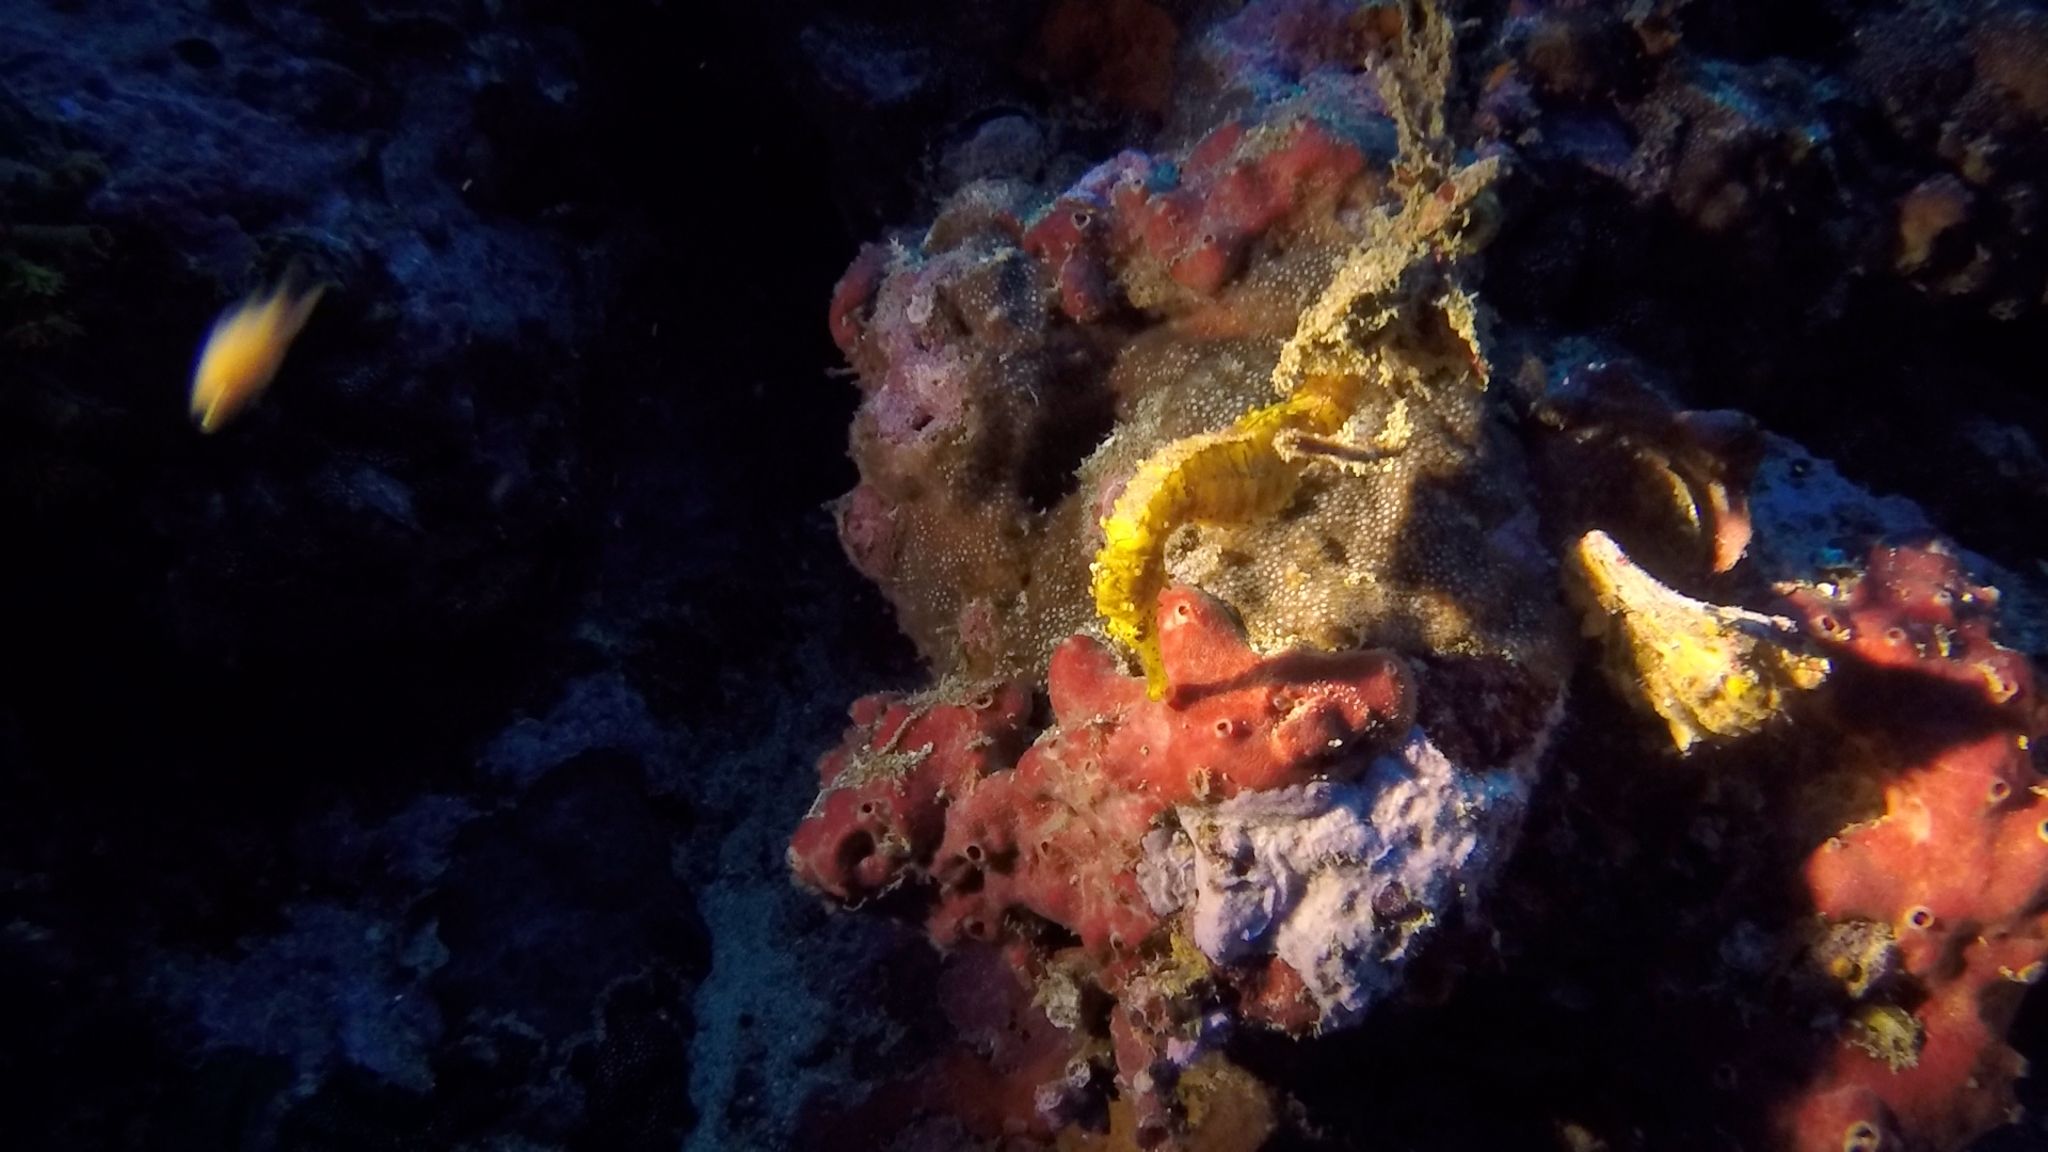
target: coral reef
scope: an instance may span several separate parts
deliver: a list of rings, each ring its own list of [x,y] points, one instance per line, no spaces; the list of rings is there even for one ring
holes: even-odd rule
[[[83,205],[108,172],[100,156],[67,145],[62,135],[41,123],[5,89],[0,89],[0,345],[17,354],[49,348],[80,336],[82,329],[64,299],[77,291],[76,280],[102,268],[112,255],[113,238],[106,228],[85,218]]]
[[[1569,663],[1558,599],[1510,590],[1554,585],[1519,447],[1501,419],[1458,264],[1486,238],[1497,163],[1448,155],[1426,101],[1440,98],[1448,41],[1425,13],[1410,46],[1384,61],[1387,89],[1342,80],[1315,39],[1276,59],[1257,8],[1210,28],[1197,50],[1227,65],[1216,86],[1253,98],[1176,155],[1126,150],[1061,191],[972,183],[945,202],[921,240],[865,247],[834,291],[828,323],[864,394],[851,441],[863,482],[836,507],[849,558],[881,586],[940,680],[927,696],[862,700],[845,743],[820,763],[824,789],[790,850],[798,879],[846,904],[877,901],[923,918],[935,943],[1001,942],[1042,998],[1105,1000],[1106,1022],[1056,1016],[1103,1046],[1146,1145],[1186,1132],[1177,1078],[1241,1019],[1300,1034],[1350,1026],[1403,991],[1403,970],[1451,925],[1469,925],[1492,869],[1515,837]],[[1089,1114],[1100,1077],[1048,1096],[1055,1112]],[[1030,686],[1042,676],[1051,700],[1051,727],[1030,726]],[[1302,86],[1261,80],[1275,66],[1320,76]],[[1207,90],[1178,94],[1182,112],[1202,116]],[[1099,611],[1110,647],[1085,634]]]
[[[1865,672],[1870,684],[1838,703],[1859,770],[1883,782],[1883,813],[1843,829],[1814,852],[1804,873],[1829,933],[1860,929],[1884,938],[1876,960],[1843,957],[1828,966],[1854,999],[1844,1038],[1788,1113],[1793,1146],[1803,1151],[1901,1139],[1930,1147],[1957,1147],[2005,1120],[2014,1107],[2012,1085],[2025,1064],[2003,1041],[2018,1007],[2018,988],[2048,971],[2048,780],[2037,767],[2034,747],[2048,732],[2048,720],[2028,661],[1991,639],[1998,593],[1966,578],[1951,550],[1896,546],[1877,549],[1861,576],[1826,589],[1801,589],[1794,598],[1807,631],[1843,664]]]
[[[1055,726],[1010,765],[1002,764],[1006,742],[1014,748],[1030,697],[1014,683],[968,702],[926,710],[899,702],[852,731],[848,756],[826,759],[826,791],[791,851],[801,877],[843,899],[867,897],[900,883],[906,867],[926,871],[948,891],[931,924],[939,940],[994,936],[1014,906],[1061,926],[1101,959],[1138,945],[1154,922],[1130,865],[1154,818],[1173,805],[1292,785],[1334,772],[1413,723],[1412,677],[1388,652],[1255,654],[1221,604],[1197,593],[1177,589],[1162,597],[1158,610],[1167,653],[1169,701],[1152,702],[1100,642],[1077,636],[1056,652],[1047,678]],[[855,707],[856,722],[888,706],[872,698]],[[934,816],[943,816],[943,836],[933,841]]]
[[[1580,543],[1581,577],[1593,591],[1587,615],[1614,621],[1606,641],[1622,690],[1664,718],[1681,753],[1700,741],[1757,739],[1772,721],[1796,718],[1806,727],[1782,748],[1750,754],[1789,762],[1813,790],[1805,801],[1775,814],[1793,838],[1817,828],[1824,836],[1801,868],[1818,920],[1806,961],[1831,993],[1819,1025],[1831,1038],[1811,1076],[1779,1108],[1782,1139],[1790,1149],[1878,1148],[1900,1140],[1913,1147],[1960,1148],[2009,1117],[2023,1063],[2002,1039],[2018,1008],[2017,985],[2032,984],[2048,965],[2048,938],[2041,911],[2048,889],[2047,793],[2032,751],[2047,721],[2027,659],[1991,638],[1999,594],[1966,578],[1953,551],[1944,545],[1883,545],[1847,577],[1786,587],[1788,616],[1770,616],[1690,600],[1643,573],[1602,533]]]
[[[2000,1152],[2048,1141],[2039,656],[2048,652],[2048,438],[2043,0],[793,0],[772,4],[53,0],[0,10],[0,795],[0,1060],[9,1148],[582,1149],[1530,1149]],[[179,396],[209,320],[296,263],[330,287],[268,398],[213,437],[193,433]]]
[[[1111,998],[1107,1042],[1141,1128],[1157,1140],[1169,1128],[1174,1076],[1212,1046],[1220,1008],[1240,995],[1239,1015],[1300,1033],[1349,1025],[1399,989],[1399,974],[1441,924],[1462,919],[1521,817],[1528,780],[1512,771],[1476,772],[1454,765],[1415,726],[1413,675],[1389,652],[1255,654],[1219,601],[1174,587],[1158,605],[1167,695],[1156,702],[1098,641],[1076,636],[1054,653],[1048,677],[1053,726],[1028,741],[1029,693],[1014,681],[967,699],[869,697],[856,704],[845,744],[821,762],[824,789],[789,850],[799,880],[849,904],[881,899],[918,909],[937,944],[1004,943],[1047,1000],[1070,1002],[1089,988]],[[1056,1017],[1066,1028],[1086,1028],[1072,1006]]]
[[[1761,1146],[1962,1148],[2011,1112],[2018,1062],[2004,1037],[2043,957],[2033,674],[2008,644],[2042,638],[2026,573],[1922,540],[1933,525],[1912,502],[1874,497],[1758,420],[1794,410],[1765,377],[1809,362],[1771,335],[1753,373],[1685,338],[1766,323],[1782,292],[1742,301],[1738,285],[1790,262],[1823,301],[1793,327],[1823,333],[1876,292],[1976,304],[2032,262],[2029,231],[1993,256],[1968,244],[2019,222],[1978,203],[2035,165],[2018,68],[2033,15],[1972,10],[1972,83],[1955,62],[1890,74],[1955,102],[1937,132],[1892,99],[1884,132],[1939,137],[1861,169],[1846,160],[1872,130],[1802,59],[1714,54],[1767,33],[1683,6],[1529,2],[1459,27],[1428,4],[1276,0],[1211,19],[1142,4],[1095,13],[1097,35],[1144,44],[1118,72],[1076,47],[1064,5],[1047,25],[1061,79],[1132,119],[1096,164],[1039,151],[1031,164],[975,168],[935,194],[930,226],[863,247],[832,294],[828,324],[861,392],[849,452],[861,480],[835,507],[847,557],[882,589],[937,686],[861,702],[790,853],[805,887],[912,919],[942,948],[997,949],[1068,1046],[1009,1066],[1004,1098],[1065,1060],[1010,1122],[1034,1133],[1096,1125],[1123,1108],[1141,1144],[1203,1140],[1184,1078],[1218,1053],[1313,1101],[1321,1051],[1388,1029],[1391,1007],[1441,998],[1490,953],[1544,956],[1507,980],[1532,999],[1567,998],[1581,950],[1538,941],[1579,930],[1529,878],[1555,869],[1654,919],[1670,891],[1684,902],[1631,960],[1599,956],[1711,1024],[1684,1057],[1703,1094],[1744,1092],[1726,1128]],[[1288,712],[1190,686],[1186,612],[1248,690],[1298,699],[1341,661],[1386,660],[1378,706],[1330,720],[1337,755],[1191,773],[1182,758],[1212,720],[1257,748],[1285,738]],[[1647,243],[1716,270],[1696,285],[1675,271],[1640,303],[1608,297],[1647,257],[1591,240],[1604,207]],[[1679,829],[1682,862],[1635,877],[1632,823]],[[1800,233],[1838,194],[1854,205],[1828,219],[1887,219],[1881,262],[1845,228]],[[1574,606],[1605,674],[1579,703],[1563,604]],[[1864,58],[1900,50],[1896,25],[1934,17],[1858,17]],[[1597,1130],[1637,1125],[1638,1103],[1615,1105]],[[1605,1147],[1595,1128],[1571,1123],[1568,1144]],[[1629,953],[1629,921],[1592,934]],[[1825,282],[1883,268],[1883,288]],[[1989,309],[2008,323],[2033,306],[2011,298]],[[2003,54],[1980,38],[2011,24]]]
[[[1172,156],[1127,151],[1048,197],[1013,181],[970,184],[947,202],[924,235],[865,250],[834,293],[831,329],[858,375],[864,397],[852,438],[863,482],[839,507],[848,554],[891,596],[901,625],[941,673],[1035,675],[1054,646],[1089,619],[1087,560],[1095,548],[1096,517],[1142,456],[1270,402],[1262,387],[1285,339],[1344,253],[1346,218],[1370,207],[1383,184],[1395,137],[1371,92],[1331,87],[1333,106],[1293,99],[1250,106]],[[1226,41],[1256,31],[1227,26],[1214,35]]]

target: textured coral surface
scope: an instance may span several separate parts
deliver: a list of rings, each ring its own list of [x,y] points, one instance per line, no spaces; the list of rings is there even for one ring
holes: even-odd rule
[[[1929,527],[1917,507],[1874,499],[1737,407],[1800,418],[1763,380],[1803,362],[1772,340],[1748,367],[1684,343],[1693,328],[1763,323],[1775,294],[1742,300],[1740,284],[1856,259],[1854,241],[1797,234],[1835,179],[1897,190],[1896,273],[1920,292],[1984,300],[2014,267],[1984,247],[1964,253],[1998,164],[1962,143],[2029,133],[2010,59],[1973,40],[1977,75],[1935,148],[1959,174],[1845,167],[1840,100],[1791,59],[1715,57],[1759,28],[1669,5],[1519,3],[1456,26],[1433,5],[1279,0],[1158,32],[1166,7],[1098,16],[1173,83],[1091,71],[1061,15],[1049,44],[1139,117],[1106,160],[960,183],[938,199],[928,229],[864,248],[833,293],[829,325],[861,388],[850,451],[862,480],[836,507],[848,557],[882,588],[941,685],[920,698],[863,701],[791,854],[799,879],[815,891],[916,916],[940,946],[994,942],[1077,1046],[1073,1067],[1108,1066],[1142,1143],[1203,1139],[1180,1074],[1218,1049],[1316,1102],[1316,1046],[1275,1058],[1251,1036],[1390,1030],[1387,1013],[1448,996],[1447,1021],[1483,1014],[1491,967],[1538,955],[1506,980],[1529,996],[1566,998],[1584,976],[1529,910],[1562,898],[1530,885],[1553,869],[1636,911],[1596,937],[1645,993],[1678,998],[1670,1020],[1708,1019],[1679,1062],[1699,1071],[1671,1114],[1719,1100],[1738,1139],[1793,1148],[1960,1147],[2007,1119],[2021,1065],[2002,1039],[2043,957],[2037,920],[2047,878],[2032,748],[2041,721],[2026,657],[1997,640],[1999,594],[1963,575],[1994,562],[1894,537]],[[1287,707],[1189,691],[1184,612],[1240,618],[1198,630],[1267,697],[1325,692],[1304,660],[1383,659],[1403,698],[1298,735]],[[1604,204],[1649,243],[1724,276],[1617,302],[1605,282],[1636,259],[1594,236]],[[1101,1075],[1042,1085],[1029,1125],[1101,1122]],[[1630,874],[1644,848],[1629,822],[1674,828],[1723,866]],[[1644,1104],[1634,1095],[1551,1132],[1570,1147],[1608,1147]],[[1898,49],[1902,28],[1878,19],[1856,43],[1865,61]],[[1579,1085],[1637,1076],[1624,1043]],[[1577,654],[1560,638],[1563,601],[1577,607],[1589,645]],[[1224,757],[1223,738],[1288,754],[1252,763]],[[1372,754],[1349,758],[1368,713],[1382,730]],[[1884,97],[1889,131],[1909,133],[1905,100]],[[1824,333],[1849,296],[1795,322]],[[1050,727],[1027,718],[1036,684],[1050,696]],[[1713,389],[1708,364],[1741,379]]]
[[[1888,547],[1875,551],[1864,574],[1832,596],[1803,593],[1797,601],[1811,630],[1850,667],[1869,670],[1871,683],[1844,700],[1863,766],[1883,784],[1883,812],[1844,829],[1815,851],[1805,870],[1816,910],[1836,933],[1852,923],[1889,935],[1878,976],[1868,960],[1846,961],[1836,975],[1859,988],[1859,1020],[1889,1019],[1900,1034],[1895,1051],[1871,1044],[1838,1047],[1807,1091],[1808,1109],[1830,1100],[1834,1115],[1794,1114],[1798,1148],[1833,1148],[1868,1131],[1942,1147],[1956,1146],[2002,1121],[2014,1105],[2012,1085],[2024,1064],[2002,1039],[2018,1006],[2017,985],[2033,984],[2048,967],[2048,793],[2031,748],[2048,733],[2048,719],[2028,660],[1991,639],[1997,593],[1966,578],[1952,553],[1940,548]]]
[[[944,892],[931,927],[937,940],[993,937],[1014,905],[1072,932],[1103,958],[1145,938],[1155,920],[1135,886],[1135,850],[1154,817],[1173,804],[1288,786],[1336,770],[1408,727],[1414,715],[1411,676],[1390,653],[1285,653],[1263,658],[1252,652],[1220,603],[1198,593],[1175,589],[1160,599],[1169,686],[1168,701],[1155,703],[1099,642],[1079,636],[1055,652],[1047,679],[1054,727],[1012,763],[1004,763],[1006,745],[1015,750],[1029,697],[1014,683],[962,703],[912,704],[869,698],[856,705],[847,747],[824,761],[826,791],[791,849],[802,879],[845,899],[885,892],[914,870],[938,882]]]
[[[1147,834],[1170,808],[1356,774],[1381,746],[1409,729],[1414,713],[1412,676],[1386,652],[1256,654],[1219,601],[1185,589],[1173,589],[1158,604],[1168,687],[1165,701],[1150,700],[1145,679],[1124,673],[1116,656],[1096,640],[1077,636],[1054,653],[1048,677],[1052,725],[1019,754],[1030,695],[1013,682],[966,700],[867,698],[856,704],[846,743],[822,762],[825,790],[793,840],[789,859],[800,881],[843,900],[863,900],[912,884],[934,943],[1008,942],[1032,969],[1056,954],[1097,967],[1092,983],[1127,998],[1116,1018],[1131,1035],[1115,1052],[1127,1089],[1141,1099],[1152,1096],[1150,1065],[1165,1042],[1134,1033],[1172,1030],[1169,1020],[1134,1022],[1131,997],[1176,958],[1167,923],[1141,886],[1139,869]],[[1320,940],[1294,957],[1335,964],[1335,941]]]

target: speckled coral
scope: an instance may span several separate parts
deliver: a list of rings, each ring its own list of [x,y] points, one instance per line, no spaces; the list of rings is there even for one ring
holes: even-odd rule
[[[1176,803],[1198,803],[1295,783],[1357,764],[1357,749],[1406,730],[1414,715],[1412,679],[1397,659],[1384,652],[1255,654],[1221,604],[1196,592],[1176,588],[1159,605],[1170,689],[1164,701],[1148,700],[1143,680],[1126,674],[1100,642],[1076,636],[1056,652],[1048,678],[1055,727],[1018,755],[1028,698],[1010,684],[962,702],[863,700],[845,745],[821,764],[826,790],[798,833],[791,855],[800,880],[843,900],[858,900],[916,878],[937,885],[929,928],[939,942],[1009,935],[1013,912],[1062,926],[1104,961],[1137,948],[1159,924],[1132,872],[1153,819]]]
[[[1957,1148],[2005,1119],[2015,1105],[2012,1087],[2024,1064],[2002,1037],[2019,1006],[2016,985],[2038,980],[2048,962],[2048,794],[2033,751],[2048,728],[2030,663],[1991,638],[1998,595],[1966,578],[1952,551],[1939,547],[1880,546],[1863,574],[1845,583],[1800,590],[1793,598],[1808,630],[1864,679],[1838,706],[1859,737],[1844,752],[1883,784],[1883,811],[1843,829],[1813,852],[1804,871],[1816,910],[1831,925],[1872,925],[1888,936],[1899,975],[1874,991],[1808,1087],[1786,1106],[1782,1122],[1798,1152],[1851,1147],[1863,1133],[1925,1147]],[[1894,1042],[1871,1036],[1871,1010],[1891,1013]]]
[[[924,235],[865,248],[834,291],[829,323],[864,392],[851,441],[862,484],[840,504],[841,535],[854,562],[888,594],[902,627],[941,674],[1035,675],[1056,644],[1088,621],[1088,563],[1098,543],[1095,525],[1138,457],[1186,435],[1212,431],[1274,398],[1267,380],[1299,316],[1343,259],[1360,215],[1383,196],[1396,134],[1368,86],[1348,81],[1316,84],[1317,99],[1278,89],[1217,116],[1212,128],[1186,144],[1123,152],[1062,189],[983,180],[955,191]],[[1227,22],[1202,38],[1210,51],[1243,31]],[[1180,92],[1189,109],[1203,108],[1211,94]],[[1338,71],[1340,62],[1318,59],[1304,66]]]
[[[1496,170],[1481,162],[1409,188],[1404,201],[1372,212],[1361,222],[1365,237],[1303,314],[1272,370],[1276,400],[1246,413],[1224,428],[1174,440],[1127,465],[1134,437],[1121,428],[1082,472],[1125,479],[1103,524],[1104,544],[1094,563],[1096,602],[1113,637],[1134,648],[1148,672],[1156,667],[1142,607],[1168,574],[1221,592],[1245,613],[1255,636],[1267,644],[1397,642],[1448,652],[1540,662],[1547,640],[1545,602],[1500,596],[1507,580],[1541,574],[1545,562],[1513,525],[1529,514],[1519,456],[1509,440],[1488,428],[1487,370],[1476,340],[1473,301],[1443,269],[1470,243]],[[1487,620],[1466,613],[1479,603],[1504,609]],[[1174,533],[1189,526],[1188,544],[1175,546]]]
[[[1179,144],[1122,152],[1051,197],[1019,184],[976,183],[950,196],[921,240],[865,248],[834,292],[829,323],[864,392],[852,439],[863,482],[836,509],[848,556],[880,585],[942,683],[927,697],[865,701],[791,853],[800,880],[849,904],[886,894],[943,945],[996,942],[1055,1005],[1083,987],[1109,996],[1105,1022],[1062,1010],[1075,1027],[1101,1027],[1142,1140],[1177,1128],[1179,1078],[1234,1020],[1300,1033],[1349,1026],[1403,990],[1407,966],[1441,927],[1469,924],[1495,865],[1513,841],[1569,669],[1569,638],[1524,459],[1492,381],[1462,263],[1492,232],[1497,161],[1455,156],[1440,138],[1450,32],[1427,16],[1411,43],[1362,15],[1366,6],[1321,0],[1257,9],[1212,26],[1190,49],[1219,68],[1181,94]],[[1227,827],[1265,846],[1271,924],[1235,927],[1209,843]],[[1044,676],[1054,725],[1031,740],[1009,694]],[[1390,56],[1364,78],[1340,44],[1359,34]],[[1073,1110],[1072,1092],[1049,1091],[1049,1106]],[[1441,698],[1417,705],[1424,676]]]
[[[1535,516],[1520,450],[1501,424],[1470,334],[1459,319],[1470,306],[1454,284],[1438,278],[1424,252],[1391,245],[1346,268],[1285,351],[1275,373],[1352,372],[1361,382],[1344,424],[1327,439],[1298,438],[1291,449],[1302,476],[1298,496],[1282,514],[1244,524],[1197,524],[1165,545],[1166,569],[1175,578],[1215,591],[1241,610],[1256,641],[1265,644],[1303,642],[1329,646],[1364,643],[1505,661],[1553,682],[1561,674],[1562,620],[1554,597],[1517,595],[1512,590],[1550,583],[1551,565],[1535,538]],[[1113,457],[1122,447],[1112,440],[1101,459]],[[1359,267],[1391,260],[1391,269]],[[1399,263],[1403,251],[1418,263]]]
[[[1260,525],[1288,507],[1300,490],[1302,465],[1288,445],[1304,435],[1327,435],[1340,427],[1357,401],[1358,382],[1348,377],[1319,377],[1280,402],[1248,413],[1224,430],[1178,439],[1147,458],[1123,485],[1109,514],[1100,521],[1105,543],[1091,566],[1095,603],[1112,638],[1134,651],[1155,696],[1164,688],[1163,668],[1151,608],[1166,583],[1165,549],[1173,531],[1190,523]]]
[[[1797,714],[1813,731],[1752,748],[1774,771],[1802,773],[1801,807],[1775,815],[1793,830],[1817,823],[1826,839],[1805,854],[1802,878],[1818,917],[1807,957],[1835,998],[1816,1026],[1826,1038],[1815,1070],[1776,1112],[1783,1141],[1798,1152],[1894,1146],[1955,1149],[2007,1118],[2021,1062],[2002,1037],[2018,1007],[2017,985],[2037,980],[2047,964],[2048,802],[2032,750],[2047,729],[2028,661],[1992,639],[1998,594],[1965,578],[1954,552],[1942,545],[1876,547],[1862,572],[1791,587],[1784,618],[1694,601],[1665,587],[1629,562],[1610,538],[1591,532],[1580,543],[1581,578],[1588,585],[1590,615],[1604,624],[1618,686],[1665,720],[1679,749],[1760,736],[1778,718]]]
[[[1091,637],[1073,637],[1055,653],[1047,680],[1054,726],[1018,754],[1027,699],[1013,683],[960,702],[939,696],[911,702],[872,697],[859,703],[845,744],[822,762],[825,790],[793,840],[789,858],[799,881],[842,901],[857,902],[909,884],[936,943],[1001,942],[1018,950],[1020,969],[1042,973],[1062,950],[1079,952],[1083,982],[1114,997],[1110,1028],[1124,1087],[1140,1104],[1142,1127],[1163,1128],[1173,1111],[1170,1072],[1199,1052],[1211,981],[1199,963],[1191,970],[1173,949],[1169,910],[1154,904],[1138,881],[1147,835],[1170,811],[1361,772],[1376,750],[1410,730],[1415,710],[1412,675],[1398,658],[1382,651],[1255,653],[1222,604],[1194,590],[1175,588],[1162,595],[1158,611],[1168,689],[1163,700],[1151,700],[1144,679],[1124,673],[1116,656]],[[1401,808],[1420,792],[1453,789],[1442,801],[1456,804],[1455,770],[1437,758],[1446,778],[1374,781]],[[1348,937],[1326,929],[1329,964]],[[1456,869],[1478,844],[1432,863]],[[1448,894],[1417,880],[1417,899]],[[1347,1020],[1365,1005],[1361,999],[1332,1015]]]

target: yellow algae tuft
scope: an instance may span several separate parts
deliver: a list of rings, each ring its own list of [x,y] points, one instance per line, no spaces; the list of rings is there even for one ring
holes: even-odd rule
[[[191,386],[190,410],[202,433],[213,433],[258,399],[277,373],[290,346],[307,321],[326,288],[319,284],[300,292],[289,275],[267,296],[257,295],[223,313],[214,326],[201,353]]]

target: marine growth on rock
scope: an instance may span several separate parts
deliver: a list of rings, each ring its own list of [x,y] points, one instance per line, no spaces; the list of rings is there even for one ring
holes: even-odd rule
[[[1032,1087],[1005,1116],[969,1107],[980,1136],[1109,1129],[1142,1145],[1203,1145],[1208,1088],[1250,1030],[1302,1039],[1374,1032],[1393,1006],[1456,1013],[1461,973],[1493,965],[1557,923],[1530,926],[1528,876],[1575,870],[1604,892],[1633,884],[1630,860],[1578,848],[1573,818],[1628,844],[1626,805],[1655,792],[1656,820],[1713,828],[1725,796],[1756,794],[1738,834],[1698,833],[1716,851],[1754,850],[1720,882],[1693,873],[1674,919],[1741,930],[1743,947],[1636,968],[1647,982],[1774,1020],[1728,1050],[1714,1081],[1753,1086],[1730,1129],[1790,1149],[1959,1148],[2007,1116],[2020,1063],[2003,1040],[2023,985],[2047,964],[2035,685],[2026,657],[1996,640],[1998,597],[1949,544],[1884,535],[1923,526],[1728,406],[1684,406],[1661,346],[1488,302],[1488,247],[1527,199],[1523,164],[1596,170],[1620,197],[1665,205],[1682,226],[1758,244],[1774,216],[1770,180],[1796,182],[1823,141],[1811,100],[1766,66],[1658,70],[1679,45],[1680,5],[1513,4],[1500,30],[1421,3],[1269,0],[1150,39],[1163,83],[1118,82],[1159,115],[1115,152],[1030,178],[980,175],[945,191],[928,223],[863,248],[833,292],[827,324],[861,392],[850,445],[861,480],[835,507],[847,558],[881,589],[932,677],[925,691],[862,698],[789,850],[798,883],[837,902],[906,917],[986,979],[994,956],[1064,1040],[1007,1066]],[[1970,199],[1940,182],[1912,193],[1899,269],[1924,279]],[[1460,35],[1487,37],[1491,74],[1460,79]],[[1560,999],[1579,975],[1536,965],[1515,978]],[[1231,1071],[1227,1083],[1282,1095],[1294,1086]],[[1798,914],[1756,895],[1805,892]]]

